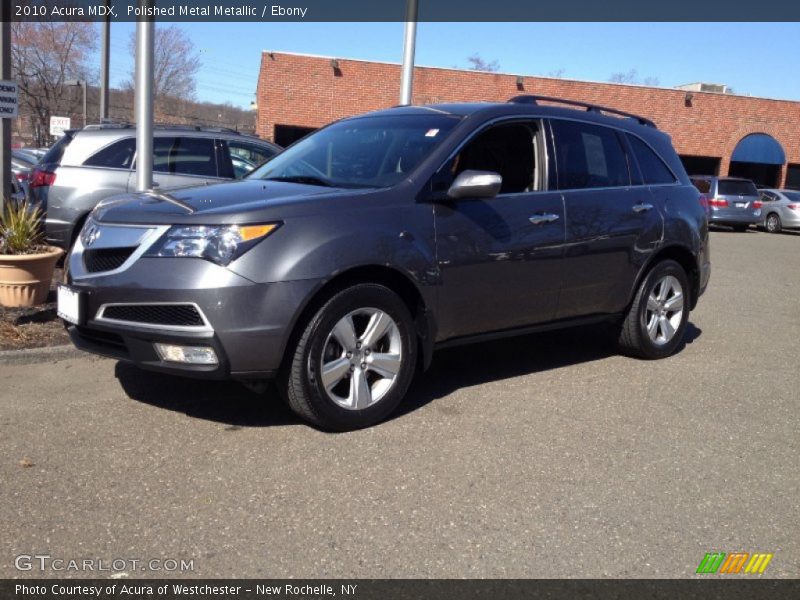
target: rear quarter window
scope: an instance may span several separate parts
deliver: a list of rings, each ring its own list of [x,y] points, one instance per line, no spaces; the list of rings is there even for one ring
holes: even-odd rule
[[[632,135],[628,135],[632,149],[637,161],[645,183],[653,185],[656,184],[667,184],[676,182],[675,177],[660,157],[643,141],[637,137]]]
[[[51,166],[59,165],[66,149],[72,140],[74,135],[72,132],[66,132],[45,154],[40,161],[41,164],[45,164]]]
[[[84,162],[84,166],[125,169],[130,169],[132,165],[136,149],[136,142],[135,138],[127,138],[113,143],[107,146],[94,154]]]

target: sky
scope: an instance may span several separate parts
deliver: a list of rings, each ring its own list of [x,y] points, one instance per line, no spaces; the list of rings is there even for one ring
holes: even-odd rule
[[[640,78],[657,78],[662,88],[700,81],[726,84],[740,94],[772,98],[800,100],[800,43],[800,23],[419,23],[417,32],[416,65],[467,68],[467,57],[477,54],[487,61],[498,61],[501,73],[545,76],[560,72],[562,78],[607,82],[613,73],[636,70]],[[346,58],[401,62],[404,23],[305,23],[180,23],[200,53],[202,64],[197,83],[197,100],[247,107],[255,100],[255,89],[262,50],[305,53]],[[135,23],[113,23],[111,35],[111,84],[114,88],[130,78],[134,62],[128,46]]]

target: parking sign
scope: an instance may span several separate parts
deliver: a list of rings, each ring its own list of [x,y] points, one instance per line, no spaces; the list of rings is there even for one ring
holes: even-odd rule
[[[18,88],[16,82],[8,80],[0,80],[0,118],[16,118],[18,115]]]

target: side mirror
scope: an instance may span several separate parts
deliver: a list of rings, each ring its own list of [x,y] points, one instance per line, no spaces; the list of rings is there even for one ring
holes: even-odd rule
[[[466,170],[458,175],[455,179],[447,192],[447,196],[452,199],[471,198],[494,198],[499,192],[502,185],[502,176],[497,173],[488,171]]]

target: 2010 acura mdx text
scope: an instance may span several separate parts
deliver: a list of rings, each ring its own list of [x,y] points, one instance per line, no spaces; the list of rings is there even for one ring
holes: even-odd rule
[[[193,377],[230,378],[252,383],[274,377],[293,410],[309,422],[333,431],[364,427],[386,418],[400,403],[416,370],[428,367],[435,347],[549,328],[605,321],[616,327],[622,353],[649,359],[666,357],[680,347],[690,313],[708,283],[710,269],[706,212],[667,136],[644,118],[590,105],[524,95],[504,104],[458,104],[394,108],[336,122],[299,141],[240,182],[120,196],[102,202],[90,215],[69,257],[67,281],[59,289],[59,310],[77,347],[133,363],[142,368]]]

